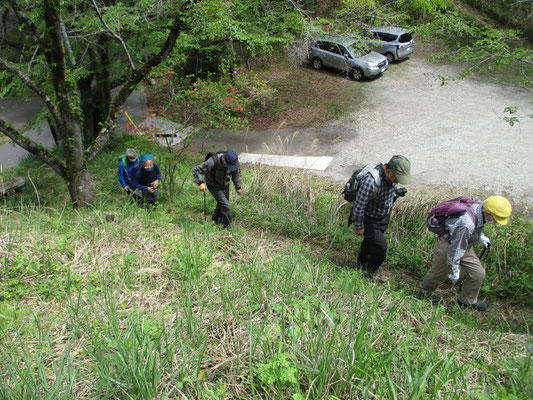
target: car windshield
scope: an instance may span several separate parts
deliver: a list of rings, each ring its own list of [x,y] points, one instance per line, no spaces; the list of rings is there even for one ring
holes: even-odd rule
[[[354,42],[347,46],[348,47],[355,57],[361,57],[370,53],[371,49],[367,45],[362,42]]]
[[[399,42],[402,43],[410,42],[412,39],[412,35],[408,33],[405,33],[401,35],[399,39]]]

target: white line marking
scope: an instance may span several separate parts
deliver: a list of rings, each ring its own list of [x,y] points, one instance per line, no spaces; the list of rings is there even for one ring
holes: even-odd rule
[[[302,156],[285,156],[261,154],[241,153],[239,156],[239,162],[243,163],[264,164],[273,166],[295,168],[307,169],[323,171],[328,167],[333,158],[324,156],[320,157]]]

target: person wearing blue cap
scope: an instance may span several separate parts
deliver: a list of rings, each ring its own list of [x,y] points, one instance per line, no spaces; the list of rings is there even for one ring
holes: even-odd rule
[[[213,214],[212,219],[216,224],[222,224],[224,228],[230,227],[233,217],[232,211],[229,201],[229,188],[230,180],[232,180],[238,195],[242,194],[241,172],[240,171],[237,153],[233,149],[229,149],[225,152],[221,152],[208,156],[204,162],[193,169],[193,174],[194,180],[199,186],[199,190],[205,193],[207,188],[218,203]]]
[[[134,170],[133,177],[133,184],[136,188],[134,194],[142,205],[146,203],[153,205],[157,204],[157,197],[159,193],[158,185],[161,179],[161,175],[160,170],[157,164],[153,162],[153,156],[150,154],[145,154],[140,157],[140,165]]]

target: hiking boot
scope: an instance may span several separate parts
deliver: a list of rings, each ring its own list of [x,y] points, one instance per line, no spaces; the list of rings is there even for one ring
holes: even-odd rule
[[[462,302],[458,300],[457,302],[459,306],[463,307],[464,308],[472,309],[480,312],[485,310],[489,307],[488,306],[485,302],[479,302],[471,304],[467,304]]]
[[[441,296],[435,293],[431,293],[420,290],[417,292],[417,296],[419,299],[426,300],[430,300],[433,305],[436,305],[440,304],[441,300]]]
[[[373,271],[367,271],[366,274],[368,278],[376,281],[383,284],[386,283],[386,279],[385,278],[381,273],[380,269]]]

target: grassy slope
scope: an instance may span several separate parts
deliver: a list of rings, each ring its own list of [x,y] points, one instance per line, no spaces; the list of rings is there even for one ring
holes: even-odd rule
[[[118,138],[114,146],[103,153],[93,171],[99,196],[94,208],[73,211],[68,204],[66,189],[49,170],[30,160],[29,165],[42,207],[31,206],[37,202],[33,188],[27,186],[19,196],[5,201],[0,211],[0,261],[4,273],[0,289],[0,398],[13,399],[42,397],[52,399],[85,398],[272,398],[341,398],[525,398],[531,394],[531,345],[523,326],[501,314],[495,293],[486,292],[494,311],[481,315],[452,307],[453,287],[446,288],[447,306],[435,308],[413,297],[413,263],[422,262],[427,267],[431,237],[408,230],[409,224],[416,224],[425,206],[419,196],[412,195],[394,217],[390,231],[391,253],[386,269],[391,283],[383,286],[367,281],[360,273],[349,268],[359,242],[344,224],[346,208],[338,198],[338,188],[296,172],[264,168],[245,169],[245,195],[233,199],[237,221],[231,233],[201,223],[203,200],[190,180],[179,198],[163,198],[159,210],[148,212],[124,204],[114,178],[116,155],[129,144],[142,151],[144,144],[135,139]],[[497,237],[495,245],[499,255],[502,246],[519,256],[519,250]],[[532,231],[530,222],[514,220],[515,227]],[[524,316],[524,308],[512,307],[512,312]],[[183,174],[190,174],[190,165],[183,165]],[[487,265],[492,268],[498,260],[490,258]],[[513,230],[502,233],[516,240]]]

